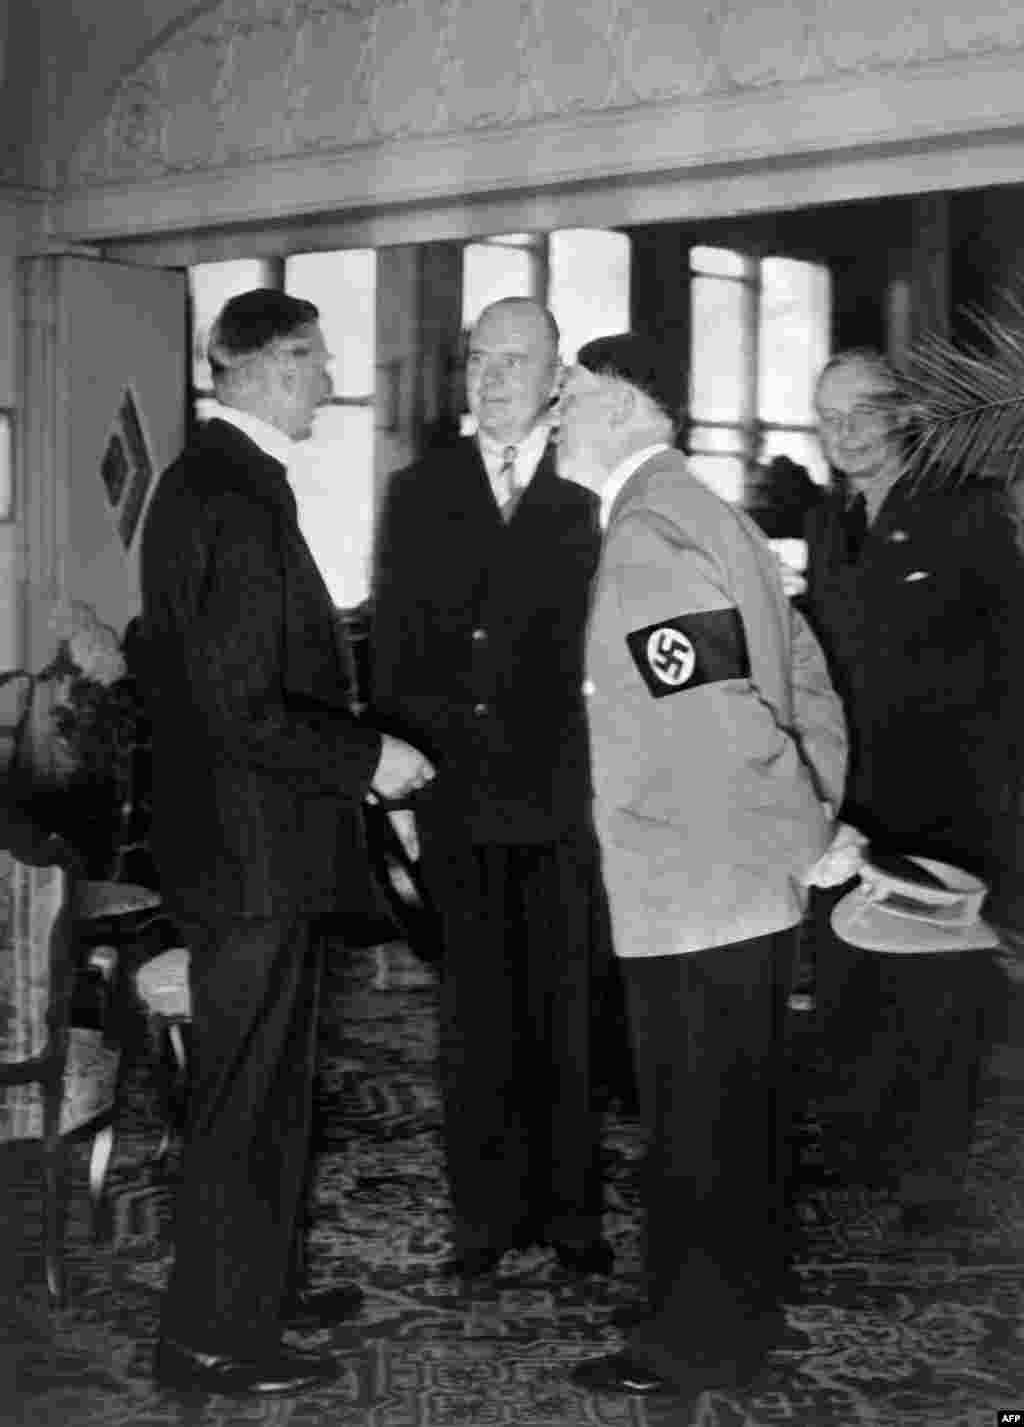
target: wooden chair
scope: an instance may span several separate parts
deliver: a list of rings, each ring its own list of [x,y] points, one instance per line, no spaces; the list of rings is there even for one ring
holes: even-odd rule
[[[158,1161],[165,1157],[173,1139],[183,1127],[188,1077],[187,1036],[191,1017],[189,978],[189,951],[179,946],[169,948],[141,965],[133,976],[136,994],[147,1018],[153,1055],[161,1076],[160,1091],[162,1101],[164,1124],[162,1139],[156,1155]],[[168,1060],[173,1068],[168,1074]]]
[[[12,850],[9,916],[0,916],[0,1140],[42,1140],[44,1250],[46,1285],[52,1306],[65,1303],[64,1238],[69,1182],[67,1144],[70,1139],[91,1138],[89,1181],[95,1227],[113,1145],[113,1114],[120,1052],[106,1042],[103,1030],[71,1026],[71,1008],[76,978],[84,970],[88,955],[79,941],[74,913],[75,867],[57,838],[43,838],[34,846]],[[102,975],[105,958],[99,954],[95,965]]]

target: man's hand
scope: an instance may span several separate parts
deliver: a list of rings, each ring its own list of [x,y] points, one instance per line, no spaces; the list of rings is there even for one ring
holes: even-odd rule
[[[835,826],[831,843],[822,856],[802,878],[804,885],[822,887],[837,886],[857,875],[864,861],[864,849],[868,840],[858,829],[839,821]]]
[[[402,740],[386,734],[382,736],[382,746],[379,760],[371,782],[371,788],[379,797],[389,802],[396,801],[421,788],[434,777],[434,768],[428,759],[420,752]]]
[[[788,538],[776,538],[768,541],[777,558],[784,593],[787,597],[792,598],[803,594],[807,587],[805,573],[807,562],[807,547],[803,540]]]

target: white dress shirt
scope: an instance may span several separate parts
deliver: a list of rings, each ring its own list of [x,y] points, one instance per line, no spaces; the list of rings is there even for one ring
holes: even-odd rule
[[[513,490],[522,492],[532,479],[543,456],[549,439],[550,430],[547,424],[534,427],[519,443],[497,443],[478,431],[477,438],[481,454],[496,501],[502,507],[510,494],[499,480],[505,449],[510,445],[516,445]]]
[[[267,421],[250,413],[218,402],[209,409],[209,417],[224,421],[234,426],[246,435],[269,456],[287,468],[293,453],[294,443],[290,437]]]

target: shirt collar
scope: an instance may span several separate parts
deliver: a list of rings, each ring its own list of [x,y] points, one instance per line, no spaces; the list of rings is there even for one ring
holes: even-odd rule
[[[546,423],[535,426],[519,443],[498,443],[486,436],[480,430],[476,433],[482,457],[489,476],[493,479],[499,471],[506,445],[515,444],[517,453],[515,458],[516,488],[523,489],[529,483],[542,459],[550,437],[550,428]]]
[[[284,433],[270,423],[259,417],[237,408],[217,403],[210,411],[210,416],[233,425],[247,436],[266,454],[287,468],[292,457],[295,443]]]
[[[602,528],[606,528],[612,507],[629,478],[647,461],[657,454],[671,449],[666,442],[658,442],[645,447],[629,456],[614,469],[601,492],[601,503],[600,518]]]

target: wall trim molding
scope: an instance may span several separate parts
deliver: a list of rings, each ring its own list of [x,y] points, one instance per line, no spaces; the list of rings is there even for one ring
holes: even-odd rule
[[[664,222],[694,222],[837,203],[1020,183],[1024,168],[1023,133],[897,150],[847,154],[825,164],[818,158],[730,169],[710,166],[694,174],[581,184],[423,205],[396,206],[378,211],[322,212],[282,220],[108,240],[101,245],[105,256],[121,261],[178,266],[249,256],[281,257],[297,252],[449,241],[467,241],[488,233],[549,230],[567,227],[611,227]]]
[[[51,204],[51,233],[84,243],[291,220],[327,213],[357,218],[403,208],[474,204],[508,195],[540,195],[582,185],[697,185],[712,202],[715,184],[785,178],[789,189],[796,173],[818,170],[808,201],[825,201],[820,171],[872,162],[878,187],[874,194],[920,191],[919,166],[937,149],[947,155],[946,189],[1019,180],[1024,139],[1024,103],[1019,54],[999,54],[851,77],[719,94],[697,101],[613,109],[444,135],[401,138],[342,148],[67,190]],[[791,192],[780,196],[779,207],[795,201]],[[985,163],[975,166],[974,151],[985,154]]]

